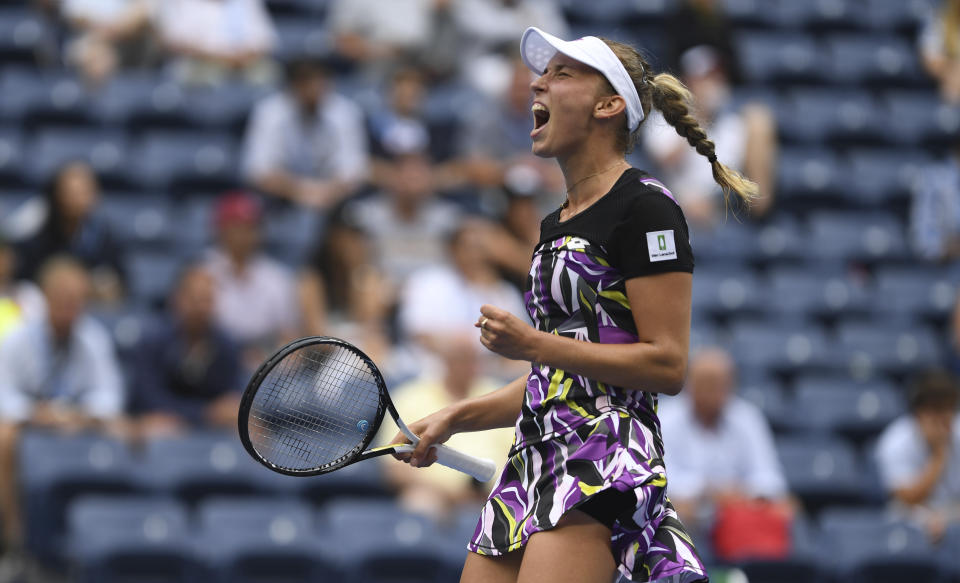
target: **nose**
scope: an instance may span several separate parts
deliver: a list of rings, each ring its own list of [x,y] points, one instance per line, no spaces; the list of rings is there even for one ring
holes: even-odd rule
[[[530,88],[534,95],[544,91],[546,87],[545,88],[544,76],[539,75],[532,80],[530,84]]]

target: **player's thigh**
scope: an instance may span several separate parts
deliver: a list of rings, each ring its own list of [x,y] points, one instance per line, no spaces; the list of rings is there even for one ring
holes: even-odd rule
[[[616,574],[616,565],[610,548],[611,532],[608,528],[580,511],[574,510],[566,513],[554,529],[533,534],[526,545],[517,583],[538,583],[546,581],[553,583],[612,583]]]
[[[461,576],[460,583],[516,583],[524,551],[520,549],[501,556],[486,556],[470,552],[467,556]]]

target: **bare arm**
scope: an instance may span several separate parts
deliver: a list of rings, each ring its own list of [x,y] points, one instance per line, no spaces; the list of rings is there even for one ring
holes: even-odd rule
[[[946,467],[948,449],[943,449],[935,452],[915,481],[908,486],[893,490],[894,497],[899,501],[910,506],[921,504],[927,500],[939,482]]]
[[[607,344],[587,342],[538,331],[505,311],[492,306],[484,306],[481,311],[485,320],[481,341],[487,348],[508,358],[530,360],[619,387],[671,394],[679,394],[685,378],[689,343],[692,276],[689,272],[672,272],[627,280],[627,294],[639,338],[639,342],[627,344]]]
[[[414,466],[427,466],[436,461],[436,454],[429,449],[431,445],[445,442],[452,434],[513,426],[521,410],[527,377],[525,374],[497,390],[482,396],[461,401],[434,413],[414,423],[409,424],[409,428],[422,439],[411,454],[402,454],[398,457]],[[409,439],[399,432],[390,443],[409,443]]]

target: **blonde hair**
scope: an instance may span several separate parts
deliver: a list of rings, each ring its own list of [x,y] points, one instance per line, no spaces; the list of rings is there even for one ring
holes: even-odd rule
[[[948,0],[943,7],[942,18],[944,49],[946,56],[952,59],[960,59],[960,0]]]
[[[601,37],[621,61],[633,81],[638,93],[645,117],[653,109],[660,111],[664,118],[698,153],[706,158],[711,165],[713,178],[723,191],[725,200],[734,194],[748,204],[759,193],[755,183],[717,160],[714,142],[709,139],[697,120],[691,114],[693,102],[692,95],[679,79],[667,73],[652,74],[650,66],[636,49],[629,45]],[[625,124],[622,132],[618,137],[618,146],[625,152],[630,151],[639,137],[639,128],[631,133]],[[609,90],[616,93],[610,85]]]

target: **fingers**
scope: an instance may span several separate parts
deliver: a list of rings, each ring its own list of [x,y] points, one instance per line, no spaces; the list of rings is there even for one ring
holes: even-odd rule
[[[388,443],[393,444],[401,444],[410,443],[410,441],[402,432],[398,432]],[[406,462],[410,460],[411,456],[411,452],[404,452],[396,453],[391,454],[395,459]]]

